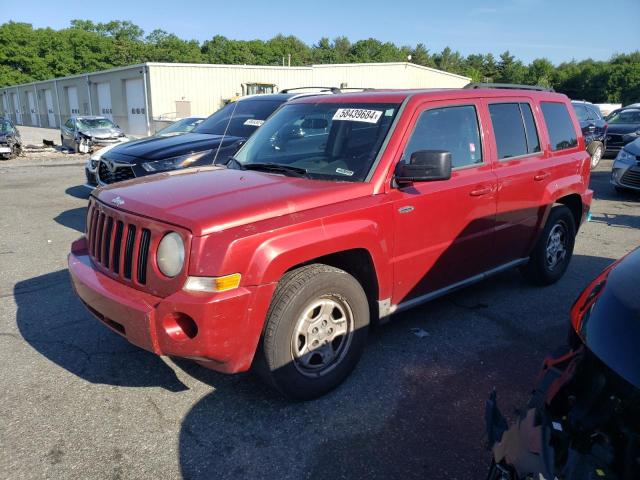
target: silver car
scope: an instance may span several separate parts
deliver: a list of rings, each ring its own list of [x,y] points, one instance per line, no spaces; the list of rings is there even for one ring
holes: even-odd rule
[[[617,191],[633,190],[640,191],[640,138],[627,144],[618,152],[614,161],[612,169],[611,182]]]
[[[128,140],[123,131],[108,118],[99,116],[71,116],[61,127],[61,145],[72,150],[77,153],[88,153],[96,146],[103,146],[121,143]]]

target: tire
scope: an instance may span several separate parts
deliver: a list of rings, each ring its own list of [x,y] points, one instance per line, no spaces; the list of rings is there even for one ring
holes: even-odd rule
[[[575,241],[576,229],[574,219],[570,210],[565,205],[557,205],[552,208],[542,233],[535,246],[526,265],[521,268],[521,272],[528,281],[536,285],[550,285],[558,281],[564,274],[569,264],[573,251]]]
[[[320,397],[340,385],[355,367],[364,350],[369,324],[369,307],[367,297],[360,283],[345,271],[323,264],[312,264],[289,272],[283,276],[275,292],[268,314],[264,331],[256,357],[255,369],[263,379],[287,398],[297,400],[308,400]],[[313,349],[314,344],[320,345]]]
[[[593,170],[597,167],[601,160],[603,156],[604,152],[604,147],[600,142],[596,142],[591,150],[590,155],[591,155],[590,166],[591,170]]]
[[[61,149],[65,149],[64,137],[62,135],[60,136],[61,142]]]

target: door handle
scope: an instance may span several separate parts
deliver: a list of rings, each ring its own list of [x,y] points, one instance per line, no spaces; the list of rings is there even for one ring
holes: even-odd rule
[[[492,192],[492,188],[490,187],[480,187],[476,189],[471,191],[470,194],[472,196],[480,196],[488,194]]]
[[[537,181],[541,181],[545,179],[550,176],[550,173],[548,172],[540,172],[534,176],[534,180]]]

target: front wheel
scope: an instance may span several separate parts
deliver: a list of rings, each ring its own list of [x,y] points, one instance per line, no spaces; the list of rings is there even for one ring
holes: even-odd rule
[[[521,270],[526,279],[537,285],[550,285],[558,281],[565,272],[572,256],[575,241],[576,229],[574,219],[570,210],[565,205],[556,205],[552,209],[544,229],[531,254],[528,263]]]
[[[322,396],[339,385],[355,367],[364,349],[369,323],[369,309],[367,297],[360,283],[345,271],[323,264],[313,264],[288,272],[279,282],[267,317],[266,326],[256,360],[256,369],[265,380],[289,399],[308,400]]]

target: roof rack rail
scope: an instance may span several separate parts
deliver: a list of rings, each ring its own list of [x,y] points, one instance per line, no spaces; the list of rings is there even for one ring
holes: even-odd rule
[[[297,87],[280,90],[279,94],[280,93],[285,94],[294,91],[298,90],[317,89],[321,91],[329,91],[333,93],[341,93],[340,89],[336,87],[326,87],[314,86],[310,86],[308,87]]]
[[[549,87],[545,87],[537,85],[525,85],[502,83],[490,83],[472,82],[463,87],[465,89],[480,89],[484,88],[495,89],[506,89],[529,90],[551,92],[556,92],[553,88]]]

